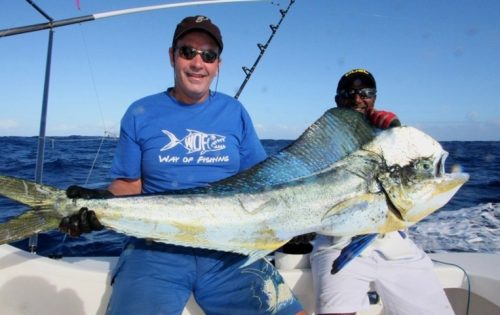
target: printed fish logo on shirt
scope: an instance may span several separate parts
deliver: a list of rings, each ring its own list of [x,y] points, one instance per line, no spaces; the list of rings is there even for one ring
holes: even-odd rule
[[[171,149],[180,144],[188,151],[188,154],[198,152],[202,155],[207,152],[212,151],[217,151],[225,149],[227,147],[223,144],[225,141],[225,136],[214,134],[209,134],[194,130],[190,129],[186,130],[190,133],[182,139],[180,141],[174,134],[167,130],[162,130],[163,133],[169,137],[170,141],[167,145],[160,149],[160,151],[165,151]]]

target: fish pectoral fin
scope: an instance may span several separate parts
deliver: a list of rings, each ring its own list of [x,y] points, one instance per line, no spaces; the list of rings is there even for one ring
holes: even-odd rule
[[[4,223],[0,223],[0,244],[8,243],[26,238],[37,233],[49,231],[57,228],[62,217],[62,216],[52,210],[42,209],[40,210],[30,210]]]
[[[377,199],[375,194],[362,194],[364,195],[359,195],[355,197],[347,199],[337,204],[333,207],[324,215],[323,220],[331,216],[338,215],[343,212],[350,211],[362,211],[366,210],[373,201]]]
[[[340,254],[333,263],[332,267],[331,274],[335,274],[339,271],[355,258],[369,245],[375,240],[378,235],[377,233],[368,234],[360,235],[353,237],[351,241],[347,246],[342,249]]]
[[[381,193],[373,194],[369,193],[356,196],[338,203],[325,213],[322,219],[321,233],[328,235],[355,235],[373,233],[378,232],[377,228],[386,222],[388,208],[385,194]]]

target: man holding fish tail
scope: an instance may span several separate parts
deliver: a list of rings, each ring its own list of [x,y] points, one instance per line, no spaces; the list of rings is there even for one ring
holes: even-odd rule
[[[240,102],[232,97],[209,89],[213,79],[218,75],[223,45],[220,29],[205,16],[192,16],[184,19],[177,25],[169,51],[170,61],[174,74],[174,87],[134,102],[126,112],[121,122],[120,136],[110,174],[115,178],[106,191],[74,187],[68,189],[67,194],[69,198],[108,198],[114,195],[132,195],[205,186],[247,169],[264,160],[266,155],[256,133],[250,117]],[[305,314],[299,302],[275,268],[263,258],[246,266],[247,256],[234,253],[166,244],[145,239],[131,238],[112,275],[113,290],[106,314],[181,314],[190,296],[194,295],[197,302],[206,314],[283,314]],[[84,232],[101,228],[92,210],[82,208],[79,213],[63,219],[60,224],[61,231],[76,237]],[[186,232],[178,237],[194,237]]]
[[[367,294],[370,289],[370,283],[374,283],[377,292],[382,300],[385,314],[401,314],[408,315],[427,314],[444,315],[455,314],[433,269],[433,264],[427,255],[411,241],[404,231],[397,231],[382,235],[378,234],[338,237],[319,235],[315,238],[313,250],[310,257],[316,296],[316,314],[330,315],[339,314],[354,314],[359,311],[369,308],[370,302]],[[378,128],[383,129],[400,126],[400,120],[391,112],[375,110],[376,91],[376,83],[372,74],[365,69],[355,69],[343,74],[338,84],[335,100],[338,107],[350,108],[364,114],[371,124]]]

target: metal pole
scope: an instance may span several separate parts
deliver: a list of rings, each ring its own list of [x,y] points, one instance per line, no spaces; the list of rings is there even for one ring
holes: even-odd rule
[[[49,87],[50,82],[51,60],[52,56],[53,36],[54,31],[50,28],[49,33],[48,48],[46,62],[45,77],[43,99],[41,116],[39,134],[38,141],[37,156],[35,172],[35,183],[41,183],[42,179],[44,159],[45,142],[46,126],[46,122],[48,105]],[[29,242],[29,248],[32,253],[36,252],[38,241],[38,236],[39,235],[35,234],[30,237]]]

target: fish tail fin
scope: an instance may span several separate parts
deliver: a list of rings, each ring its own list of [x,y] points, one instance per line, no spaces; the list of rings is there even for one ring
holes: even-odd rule
[[[61,215],[54,211],[47,209],[41,209],[39,210],[30,210],[4,223],[0,223],[0,244],[11,243],[11,242],[24,239],[34,234],[49,231],[57,228],[62,217]]]
[[[15,201],[26,205],[32,208],[39,209],[43,208],[47,209],[52,207],[56,200],[60,195],[64,195],[64,191],[51,186],[39,184],[34,182],[18,178],[4,176],[0,176],[0,195],[4,196]]]
[[[11,199],[17,202],[27,205],[32,209],[4,223],[0,223],[0,244],[7,243],[25,238],[36,233],[50,230],[57,227],[62,217],[58,212],[53,210],[54,204],[58,198],[65,195],[64,191],[50,186],[38,184],[34,182],[12,177],[0,176],[0,195]]]
[[[180,143],[180,141],[174,134],[167,130],[162,130],[163,133],[169,137],[170,141],[169,143],[159,150],[161,151],[165,151],[170,149],[174,147]]]

